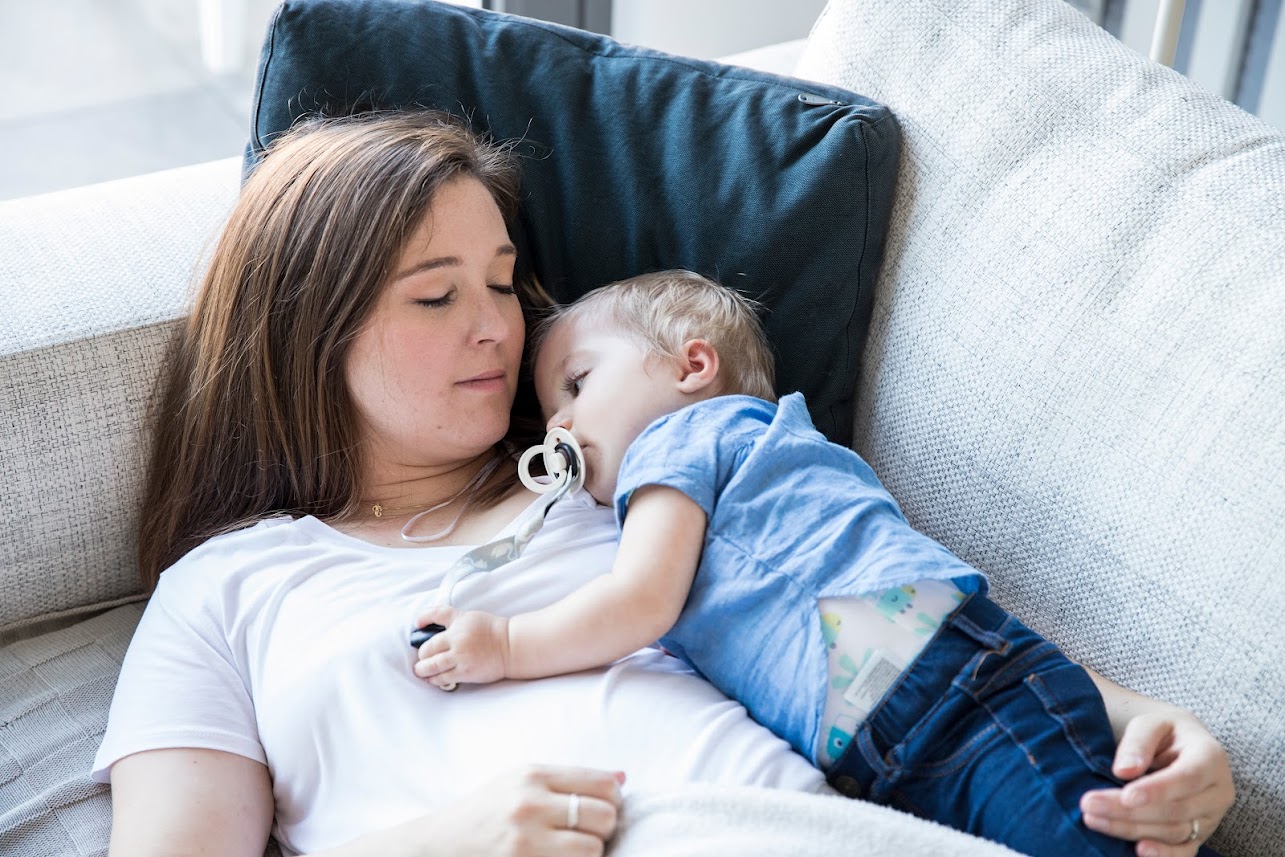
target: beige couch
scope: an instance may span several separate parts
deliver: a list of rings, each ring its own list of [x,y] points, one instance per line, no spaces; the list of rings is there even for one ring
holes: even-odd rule
[[[1129,51],[1057,0],[833,0],[803,48],[797,74],[848,87],[891,105],[903,125],[905,147],[894,222],[861,375],[855,447],[870,459],[916,524],[992,575],[996,596],[1081,660],[1122,683],[1192,708],[1226,744],[1237,774],[1240,799],[1212,844],[1234,857],[1285,854],[1285,333],[1285,135]],[[104,854],[110,801],[85,775],[104,725],[115,672],[142,607],[131,555],[150,386],[201,259],[236,194],[239,164],[232,160],[0,204],[0,636],[0,854]],[[664,817],[662,804],[637,810],[635,823]]]

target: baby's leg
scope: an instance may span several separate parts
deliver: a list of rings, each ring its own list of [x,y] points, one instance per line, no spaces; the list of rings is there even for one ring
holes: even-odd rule
[[[964,597],[958,588],[948,581],[923,581],[861,597],[825,599],[818,601],[828,653],[829,669],[826,696],[820,727],[817,765],[824,771],[840,757],[862,721],[931,638],[944,619],[957,608]]]

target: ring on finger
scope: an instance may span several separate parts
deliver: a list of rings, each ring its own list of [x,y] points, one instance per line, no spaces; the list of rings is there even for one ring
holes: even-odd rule
[[[1201,832],[1200,823],[1198,818],[1193,818],[1191,821],[1191,826],[1189,834],[1184,843],[1191,843],[1199,840]]]
[[[569,800],[567,809],[566,828],[569,830],[574,830],[578,828],[580,804],[581,799],[578,794],[573,793],[569,795]]]

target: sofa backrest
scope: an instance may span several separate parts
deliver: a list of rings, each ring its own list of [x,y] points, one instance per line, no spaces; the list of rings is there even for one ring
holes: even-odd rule
[[[1229,747],[1241,800],[1212,843],[1232,856],[1277,853],[1285,818],[1285,621],[1285,146],[1284,134],[1124,46],[1059,0],[831,0],[805,46],[798,74],[861,92],[892,107],[905,134],[898,195],[858,390],[856,442],[915,524],[991,574],[995,597],[1082,661],[1121,683],[1194,710]]]
[[[49,618],[73,616],[141,597],[133,540],[145,452],[144,423],[154,380],[176,319],[185,314],[196,265],[215,238],[239,187],[239,160],[232,159],[0,204],[0,413],[0,598],[0,636]]]

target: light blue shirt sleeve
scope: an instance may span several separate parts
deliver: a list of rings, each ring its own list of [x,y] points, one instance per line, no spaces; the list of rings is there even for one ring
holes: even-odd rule
[[[719,497],[730,480],[734,477],[776,409],[771,404],[751,397],[735,396],[706,401],[665,416],[652,423],[631,445],[622,461],[614,502],[618,524],[623,525],[629,500],[634,491],[647,485],[663,485],[680,491],[699,505],[710,521],[714,518]]]

